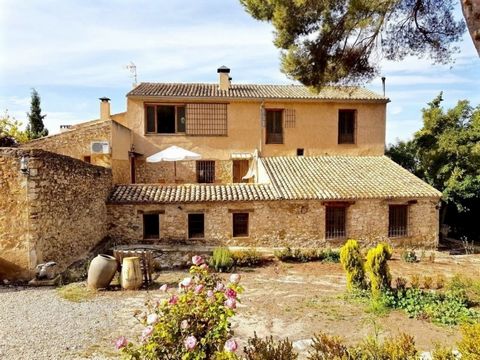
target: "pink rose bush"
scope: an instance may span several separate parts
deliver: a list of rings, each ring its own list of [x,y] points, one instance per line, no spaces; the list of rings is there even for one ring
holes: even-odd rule
[[[232,274],[226,286],[216,274],[210,272],[203,259],[199,256],[193,256],[189,276],[180,281],[178,291],[165,285],[160,288],[161,299],[150,302],[144,316],[136,317],[144,326],[137,345],[123,337],[116,340],[115,347],[121,351],[125,359],[170,359],[195,360],[199,359],[238,360],[236,353],[239,344],[232,337],[233,333],[229,319],[234,316],[236,307],[239,300],[238,295],[242,293],[243,289],[240,284],[240,275]]]

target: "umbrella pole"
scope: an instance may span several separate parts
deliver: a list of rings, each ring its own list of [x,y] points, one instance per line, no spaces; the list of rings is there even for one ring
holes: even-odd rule
[[[174,181],[176,184],[176,161],[174,161]]]

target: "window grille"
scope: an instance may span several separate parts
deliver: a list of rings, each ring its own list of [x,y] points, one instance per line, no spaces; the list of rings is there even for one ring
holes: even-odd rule
[[[296,114],[295,109],[286,109],[284,110],[285,124],[285,128],[295,128],[296,122]]]
[[[215,161],[197,161],[196,164],[197,182],[200,183],[214,183],[215,179]]]
[[[346,237],[346,207],[342,206],[326,206],[326,238],[329,239],[342,238]]]
[[[207,136],[227,136],[227,104],[187,104],[186,109],[186,135]]]
[[[400,237],[407,236],[408,232],[408,205],[389,205],[389,228],[388,237]]]
[[[339,110],[338,133],[338,144],[355,144],[355,131],[356,123],[355,119],[356,115],[356,110]]]
[[[232,214],[233,218],[233,237],[247,237],[249,234],[249,214],[247,213],[234,213]]]

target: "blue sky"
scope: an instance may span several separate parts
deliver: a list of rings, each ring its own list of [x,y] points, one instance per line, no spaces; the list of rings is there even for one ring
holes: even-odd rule
[[[228,65],[232,70],[233,81],[240,83],[292,83],[279,69],[279,52],[272,44],[272,25],[254,20],[245,12],[237,0],[82,0],[0,0],[0,113],[6,109],[19,120],[25,121],[29,105],[31,88],[35,87],[41,95],[43,112],[47,114],[45,122],[51,133],[58,132],[59,124],[69,124],[98,118],[99,107],[98,98],[105,95],[112,99],[112,112],[125,111],[125,96],[133,81],[125,67],[132,60],[137,66],[139,81],[180,82],[215,82],[217,78],[216,70],[219,65]],[[387,76],[387,95],[391,99],[387,115],[387,141],[392,142],[397,138],[406,139],[421,127],[421,109],[443,89],[446,106],[452,106],[458,99],[468,99],[475,105],[480,104],[480,59],[466,34],[455,63],[443,66],[432,66],[430,60],[410,58],[402,62],[382,62],[382,75]],[[379,77],[365,86],[380,93],[381,82]],[[456,10],[460,14],[459,4]]]

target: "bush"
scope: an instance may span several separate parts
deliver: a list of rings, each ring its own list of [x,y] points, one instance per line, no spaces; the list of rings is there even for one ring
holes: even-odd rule
[[[311,344],[312,349],[309,353],[307,359],[312,360],[350,359],[349,350],[347,346],[343,344],[342,338],[335,336],[331,336],[321,332],[314,335],[312,346]]]
[[[231,254],[232,259],[235,266],[244,267],[253,267],[261,265],[263,261],[262,256],[254,249],[250,249],[246,250],[233,251]]]
[[[438,344],[436,344],[434,349],[431,353],[432,356],[432,360],[457,360],[457,356],[454,355],[452,348],[446,347],[444,347]]]
[[[417,258],[416,254],[414,250],[405,250],[401,253],[401,257],[405,262],[409,263],[413,263],[417,262]]]
[[[322,260],[322,251],[314,249],[308,249],[292,248],[288,247],[274,252],[274,254],[280,261],[287,262],[297,262],[303,263],[311,261],[318,261]]]
[[[234,263],[232,256],[232,254],[228,248],[224,247],[218,247],[214,249],[213,254],[210,260],[210,266],[214,268],[216,271],[220,272],[229,271],[232,267]]]
[[[321,254],[322,262],[337,263],[341,262],[340,261],[340,253],[339,251],[335,251],[331,249],[328,249]]]
[[[168,300],[164,299],[160,302],[148,303],[148,313],[138,317],[139,321],[145,326],[143,330],[140,343],[136,345],[122,337],[116,341],[116,347],[122,350],[123,358],[134,359],[180,359],[184,360],[209,359],[235,359],[234,355],[228,354],[236,350],[238,344],[231,337],[233,333],[230,329],[229,319],[234,315],[237,300],[237,294],[242,292],[242,287],[238,285],[239,275],[233,273],[230,277],[230,281],[226,287],[216,276],[209,273],[208,266],[204,265],[200,257],[196,256],[191,260],[194,264],[190,270],[191,277],[187,277],[179,283],[179,292],[171,294]],[[166,284],[160,290],[167,292]]]
[[[380,243],[376,247],[369,250],[367,254],[366,269],[370,282],[371,290],[374,297],[380,296],[381,292],[390,288],[391,277],[387,261],[391,258],[392,250],[388,244]]]
[[[249,339],[246,347],[244,348],[245,360],[294,360],[298,359],[298,356],[293,349],[292,343],[287,339],[280,341],[275,341],[272,336],[265,338],[264,340],[257,337],[256,333],[254,333],[254,337]]]
[[[365,283],[364,260],[360,250],[357,240],[350,239],[343,245],[340,251],[340,261],[343,267],[347,274],[347,289],[350,291],[357,289],[362,289],[365,287]]]
[[[479,323],[475,324],[462,326],[462,338],[458,345],[458,349],[462,355],[461,360],[476,360],[480,359],[480,324]]]

